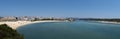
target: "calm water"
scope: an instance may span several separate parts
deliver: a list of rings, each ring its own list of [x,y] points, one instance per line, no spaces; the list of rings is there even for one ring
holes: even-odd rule
[[[55,22],[51,23],[38,23],[27,25],[24,26],[17,29],[19,33],[24,34],[25,38],[26,39],[120,39],[120,25],[110,24],[95,23],[89,22],[85,22],[81,21],[79,22],[67,22],[53,23]]]

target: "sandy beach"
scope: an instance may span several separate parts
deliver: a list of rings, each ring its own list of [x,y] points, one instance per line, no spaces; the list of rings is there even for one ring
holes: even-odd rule
[[[0,22],[0,24],[6,24],[10,27],[14,29],[16,29],[21,26],[23,26],[29,24],[37,23],[50,22],[64,22],[62,21],[32,21],[34,22],[28,21],[17,21],[15,22]]]

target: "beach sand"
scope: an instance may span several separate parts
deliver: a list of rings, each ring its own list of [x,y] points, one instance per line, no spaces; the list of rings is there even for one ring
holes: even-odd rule
[[[18,21],[14,22],[0,22],[0,24],[6,24],[13,29],[17,29],[18,27],[23,26],[29,24],[37,23],[50,22],[64,22],[62,21],[32,21],[34,22],[28,21]]]

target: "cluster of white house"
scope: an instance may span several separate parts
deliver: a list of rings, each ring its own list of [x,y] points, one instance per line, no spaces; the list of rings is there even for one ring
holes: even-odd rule
[[[33,20],[37,17],[31,17],[23,16],[19,17],[11,16],[8,16],[4,17],[0,17],[0,20],[3,21],[13,21],[11,20],[16,21],[14,20],[18,21],[16,20],[22,21],[26,21]]]

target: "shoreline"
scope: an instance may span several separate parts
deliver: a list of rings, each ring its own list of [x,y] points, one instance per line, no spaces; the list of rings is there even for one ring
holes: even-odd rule
[[[6,24],[13,29],[16,29],[20,27],[25,25],[37,23],[50,22],[68,22],[66,21],[18,21],[14,22],[0,22],[0,24]]]
[[[111,24],[120,24],[120,22],[116,22],[106,21],[93,21],[99,23]]]

